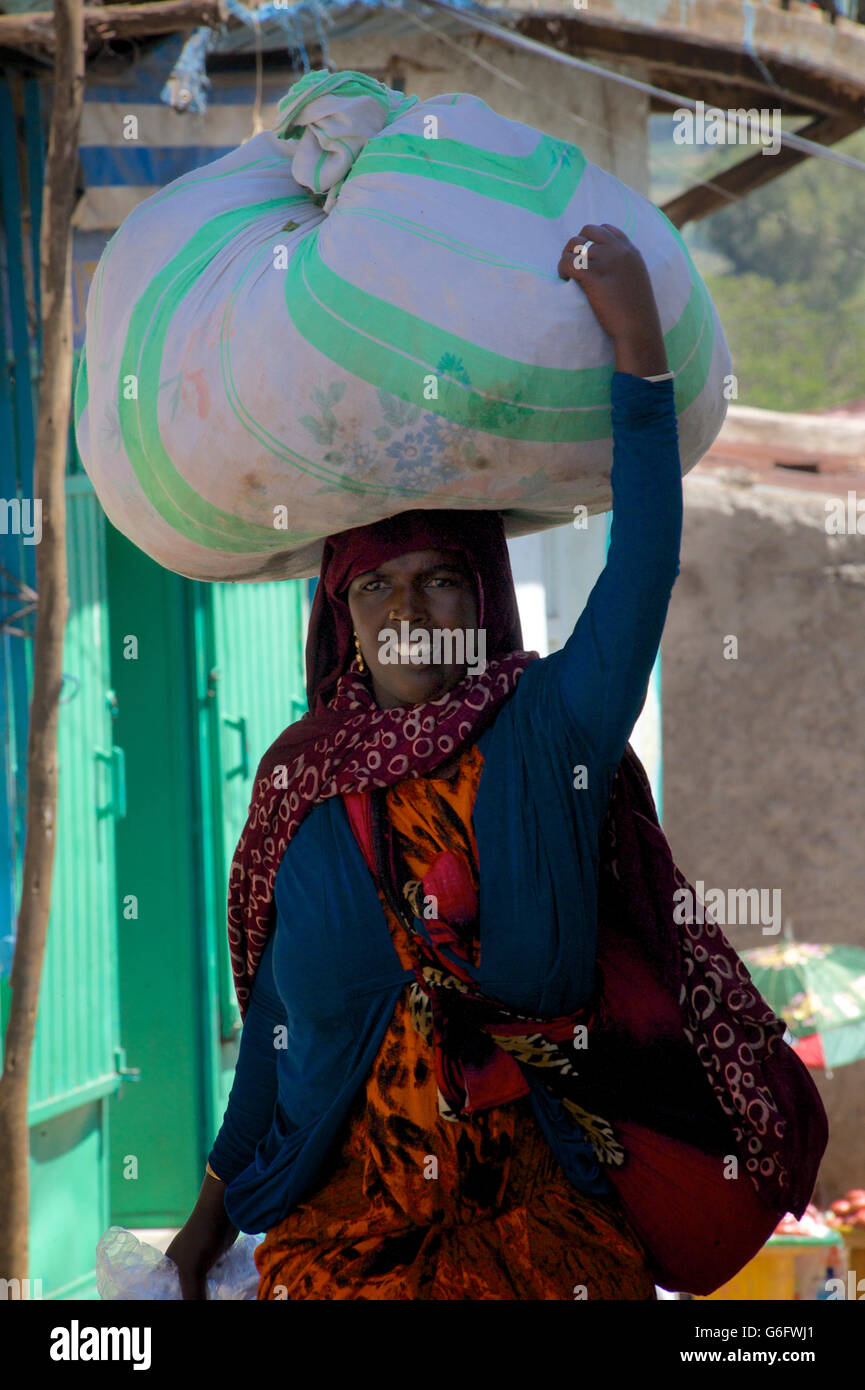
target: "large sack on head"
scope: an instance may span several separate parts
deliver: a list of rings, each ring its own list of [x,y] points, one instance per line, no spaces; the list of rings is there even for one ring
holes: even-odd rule
[[[580,503],[592,514],[610,509],[612,347],[579,287],[556,274],[562,247],[587,222],[620,226],[640,249],[652,278],[675,382],[683,472],[705,453],[724,421],[729,354],[716,311],[678,233],[656,207],[586,159],[577,147],[497,115],[475,96],[406,97],[361,74],[310,72],[280,102],[280,123],[222,158],[180,178],[136,208],[108,244],[97,269],[88,301],[85,351],[75,396],[80,455],[110,520],[141,549],[167,568],[198,579],[261,580],[317,573],[323,536],[412,508],[493,508],[505,511],[508,534],[517,535],[570,521]]]

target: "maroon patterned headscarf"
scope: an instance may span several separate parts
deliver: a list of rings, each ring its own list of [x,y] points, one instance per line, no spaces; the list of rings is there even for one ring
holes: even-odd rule
[[[354,656],[353,625],[344,594],[353,578],[407,552],[426,550],[455,550],[462,556],[475,580],[479,628],[485,628],[487,655],[498,656],[522,649],[521,625],[501,514],[497,512],[414,510],[371,525],[355,528],[325,540],[320,577],[312,607],[306,651],[309,710],[322,713],[333,695],[339,677],[348,669]]]

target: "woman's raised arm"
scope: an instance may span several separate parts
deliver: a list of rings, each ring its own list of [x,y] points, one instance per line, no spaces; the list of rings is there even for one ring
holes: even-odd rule
[[[568,243],[559,265],[561,278],[573,278],[587,295],[599,321],[614,341],[616,368],[612,383],[613,464],[612,468],[613,516],[607,562],[567,643],[554,659],[568,711],[593,764],[604,769],[618,764],[644,702],[679,565],[683,510],[677,423],[672,379],[650,382],[641,378],[667,373],[667,358],[649,275],[638,251],[622,232],[607,225],[588,225]],[[574,251],[588,240],[593,241],[582,259],[585,269],[574,267]]]

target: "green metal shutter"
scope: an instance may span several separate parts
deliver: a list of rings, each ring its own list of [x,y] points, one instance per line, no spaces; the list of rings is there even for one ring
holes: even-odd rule
[[[67,479],[67,537],[70,607],[65,637],[59,732],[59,807],[50,922],[39,1002],[30,1092],[31,1206],[31,1279],[41,1280],[43,1298],[94,1298],[95,1245],[109,1223],[107,1097],[118,1087],[123,1056],[118,1049],[114,824],[124,809],[122,752],[112,744],[105,592],[104,515],[86,479]]]
[[[213,1137],[217,1060],[215,999],[202,964],[210,931],[202,883],[196,690],[193,665],[193,584],[156,564],[109,524],[107,534],[112,676],[117,698],[117,732],[127,754],[128,814],[117,830],[118,944],[122,1029],[129,1065],[140,1073],[138,1082],[126,1086],[110,1101],[111,1220],[128,1227],[181,1225],[195,1200],[206,1155]]]
[[[129,811],[117,834],[118,895],[136,894],[139,919],[119,922],[120,991],[124,1038],[130,1065],[140,1069],[141,1079],[111,1101],[111,1219],[125,1225],[171,1225],[184,1222],[196,1197],[204,1162],[220,1124],[236,1063],[239,1022],[227,949],[226,906],[229,864],[246,817],[257,760],[284,726],[303,712],[303,649],[306,597],[303,583],[244,585],[194,583],[161,569],[109,526],[108,555],[113,674],[118,703],[118,734],[128,754]],[[136,660],[125,659],[124,644],[131,634],[139,640]],[[124,1166],[129,1155],[137,1160],[137,1180],[129,1181]]]
[[[117,1055],[119,1044],[117,994],[114,820],[124,814],[123,752],[112,744],[104,543],[105,517],[86,478],[67,480],[67,540],[70,606],[64,644],[64,677],[59,724],[59,809],[50,924],[40,995],[30,1095],[30,1121],[43,1120],[115,1090],[118,1084]]]
[[[217,727],[213,734],[217,747],[216,793],[219,804],[219,835],[221,839],[221,861],[216,867],[218,901],[223,904],[223,918],[218,937],[218,975],[223,1037],[227,1037],[239,1022],[227,945],[224,913],[230,864],[246,820],[258,761],[279,733],[306,711],[304,664],[304,637],[306,616],[306,585],[302,580],[260,584],[213,584],[213,648],[216,660],[209,673],[211,716]]]

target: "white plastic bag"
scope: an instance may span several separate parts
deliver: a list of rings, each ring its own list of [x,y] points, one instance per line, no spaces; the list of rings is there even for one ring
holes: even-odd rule
[[[612,346],[580,288],[556,273],[562,249],[584,224],[608,222],[622,228],[641,252],[652,281],[674,381],[682,470],[687,473],[712,444],[725,417],[731,361],[717,312],[679,234],[660,210],[569,144],[499,115],[476,96],[450,93],[419,102],[356,72],[311,72],[288,92],[275,130],[263,132],[222,158],[183,176],[138,206],[108,243],[88,297],[86,343],[76,389],[76,429],[81,458],[110,521],[143,551],[169,569],[198,580],[265,580],[317,574],[323,536],[415,508],[501,509],[509,536],[571,522],[579,504],[591,515],[610,508]]]
[[[156,1248],[140,1240],[130,1231],[119,1226],[110,1226],[97,1244],[97,1289],[101,1299],[125,1301],[148,1300],[182,1300],[177,1265]],[[233,1245],[212,1267],[206,1280],[206,1299],[211,1300],[255,1300],[259,1277],[253,1258],[254,1249],[264,1237],[241,1234]]]

